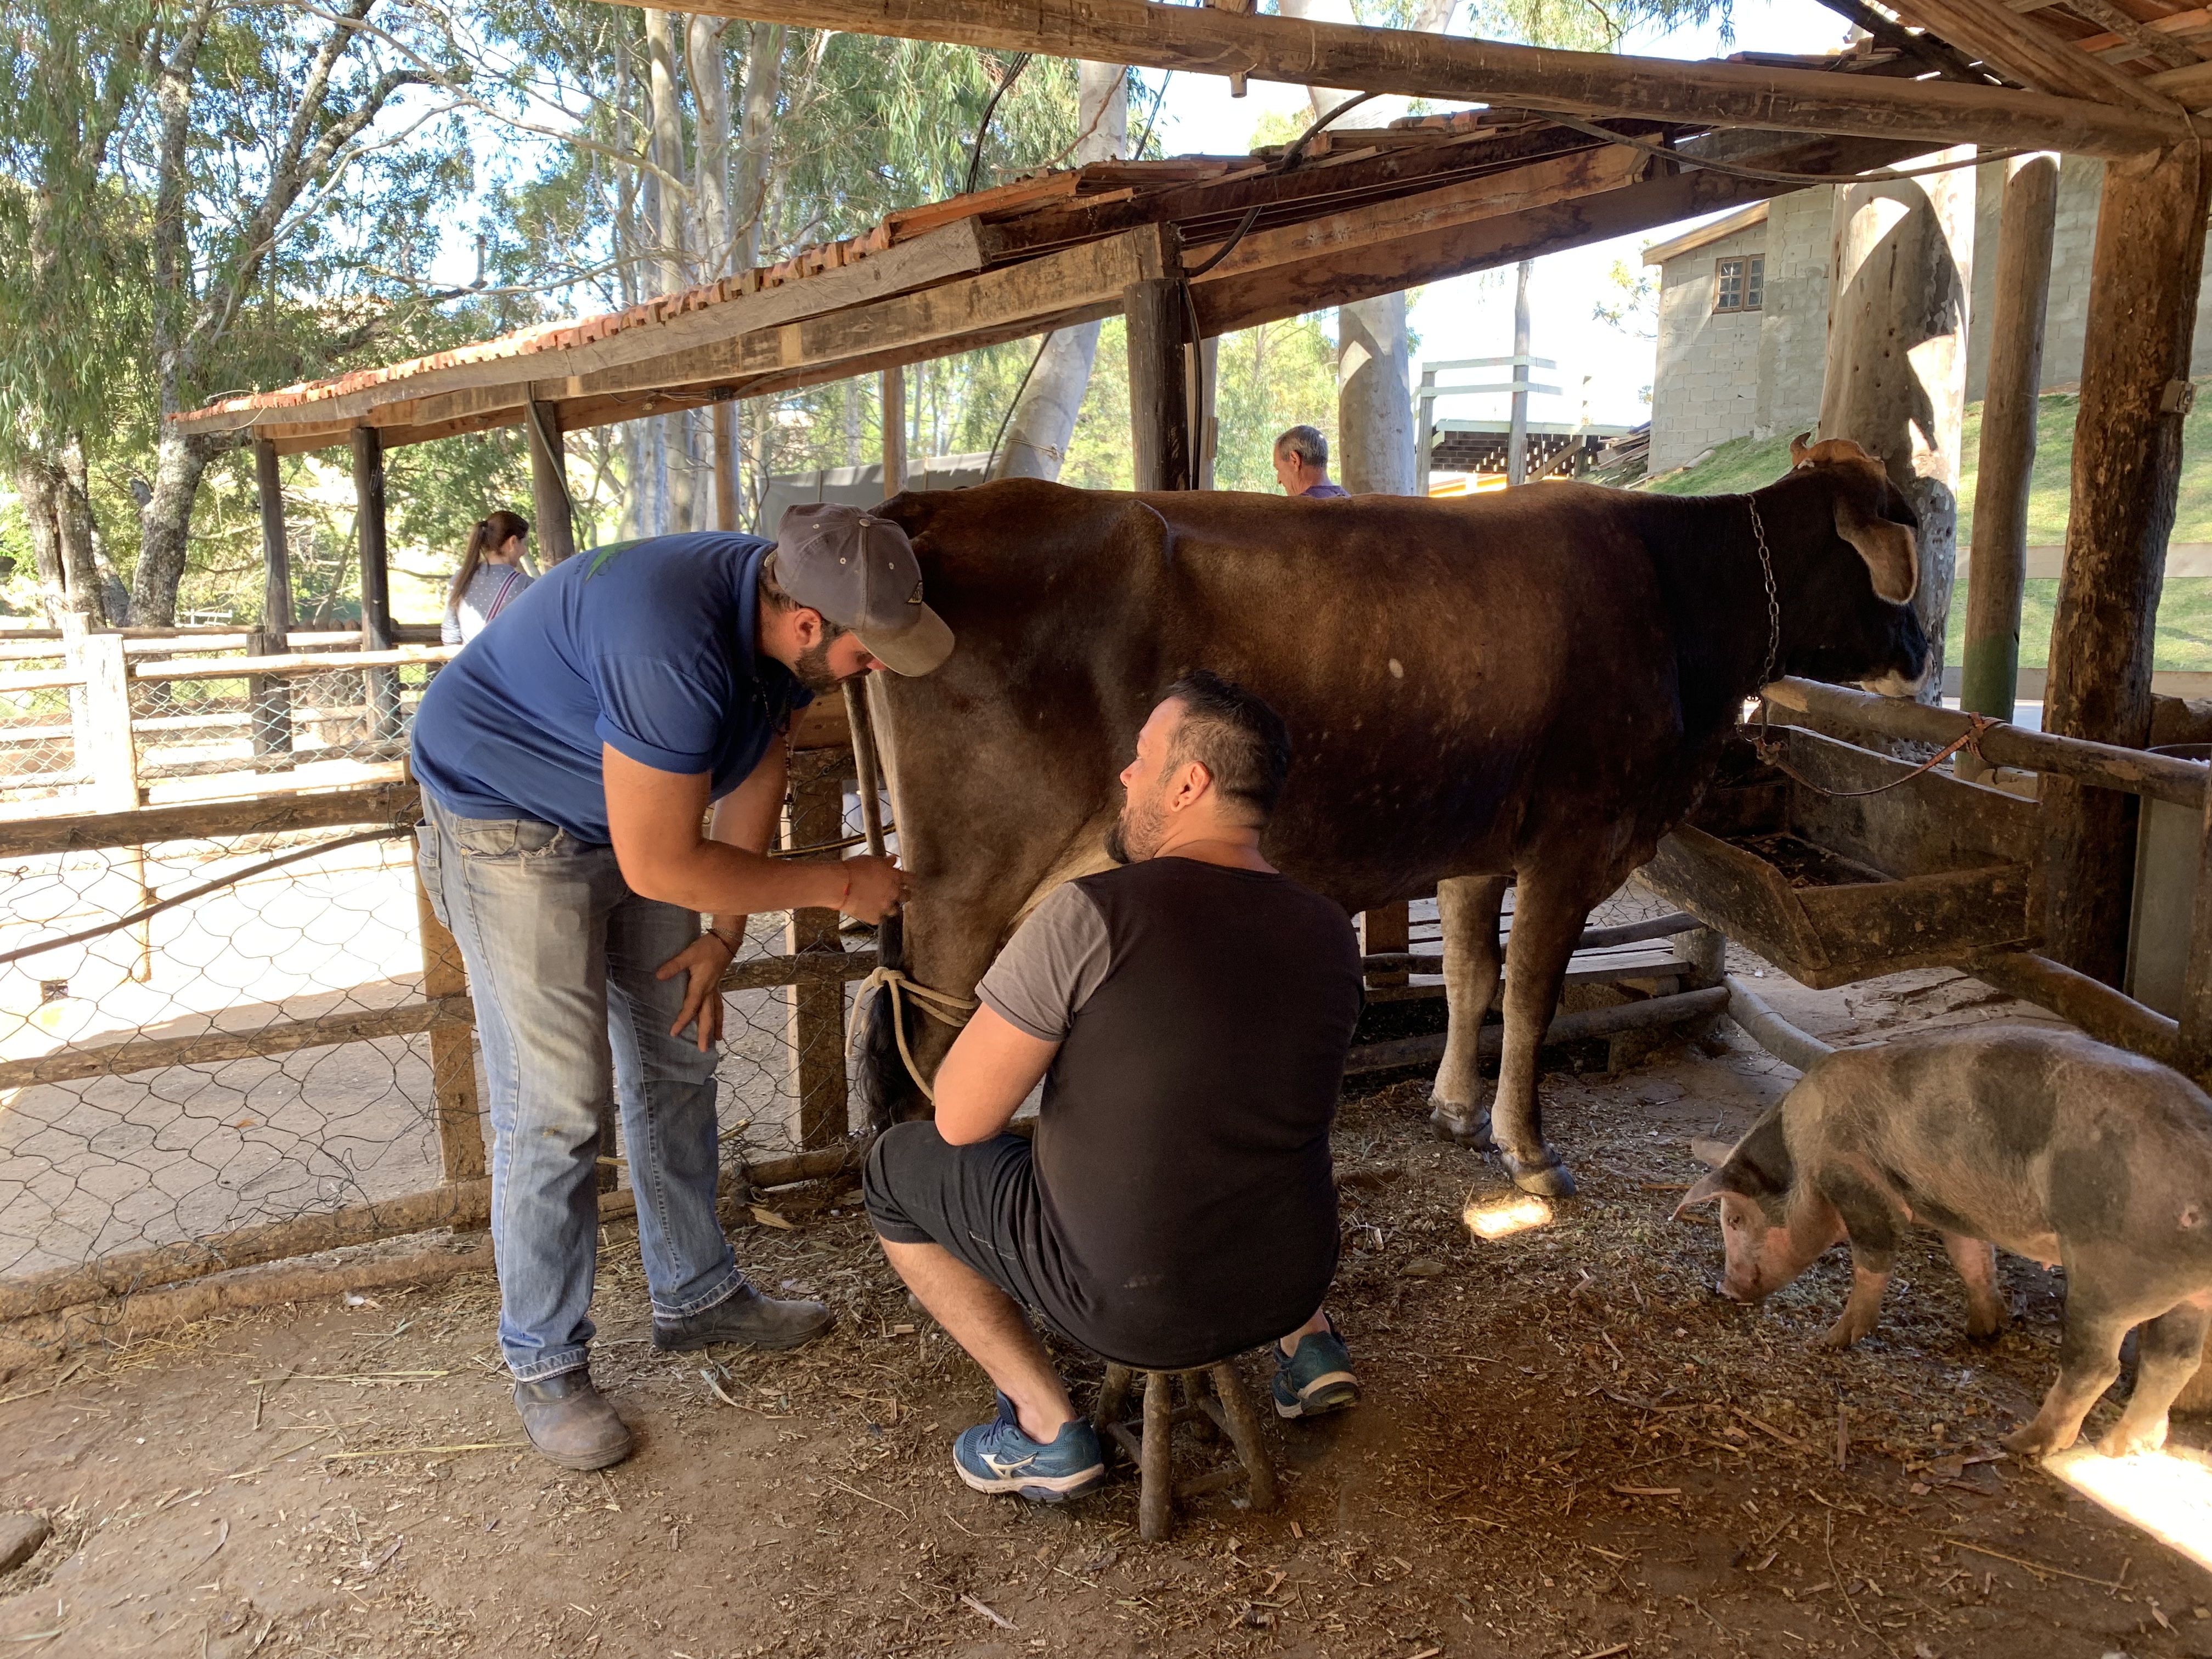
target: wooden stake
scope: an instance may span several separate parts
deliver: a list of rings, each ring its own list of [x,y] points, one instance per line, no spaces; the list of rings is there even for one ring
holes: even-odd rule
[[[2008,167],[2000,228],[1990,345],[1973,513],[1973,533],[1962,662],[1961,708],[2008,721],[2014,719],[2026,552],[2027,516],[2033,456],[2058,177],[2057,158],[2040,154],[2013,159]],[[1960,756],[1962,775],[1979,772],[1968,756]]]
[[[2052,642],[2044,726],[2051,732],[2136,747],[2148,739],[2154,625],[2178,493],[2182,438],[2212,169],[2193,143],[2107,165],[2098,218],[2072,471],[2072,501]],[[2047,778],[2041,799],[2051,830],[2046,847],[2047,951],[2059,961],[2108,984],[2118,983],[2124,967],[2132,879],[2134,807],[2125,798]]]
[[[475,1066],[475,1027],[471,1022],[441,1021],[430,1025],[429,1041],[442,1180],[450,1182],[476,1180],[488,1172]],[[417,866],[414,873],[423,969],[423,997],[433,1002],[465,996],[468,988],[459,945],[436,915]]]
[[[823,978],[796,984],[791,991],[787,1026],[799,1096],[799,1139],[804,1148],[821,1148],[843,1140],[849,1127],[844,1042],[844,982]],[[794,781],[787,818],[787,847],[814,846],[839,839],[842,823],[842,781],[834,775]],[[793,953],[842,954],[836,909],[801,908],[792,911],[787,927],[787,949]]]

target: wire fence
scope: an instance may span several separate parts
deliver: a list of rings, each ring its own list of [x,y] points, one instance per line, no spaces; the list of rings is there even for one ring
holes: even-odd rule
[[[0,924],[0,1319],[20,1317],[229,1267],[452,1223],[480,1224],[489,1206],[483,1101],[471,1013],[453,944],[421,900],[412,857],[419,800],[411,784],[143,810],[131,814],[0,821],[0,874],[11,896]],[[841,938],[834,915],[753,917],[745,947],[726,975],[718,1109],[731,1183],[811,1151],[826,1174],[845,1156],[854,1097],[843,1036],[854,981],[874,963],[865,940]],[[807,751],[794,757],[795,804],[787,845],[820,845],[822,816],[842,824],[848,751]],[[602,1143],[604,1208],[625,1208],[627,1171],[618,1144]]]

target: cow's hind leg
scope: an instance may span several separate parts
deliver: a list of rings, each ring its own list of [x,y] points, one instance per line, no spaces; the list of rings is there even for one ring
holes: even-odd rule
[[[1492,1145],[1488,1112],[1479,1105],[1482,1088],[1478,1063],[1480,1030],[1498,993],[1504,957],[1498,943],[1498,921],[1510,877],[1454,878],[1438,882],[1437,893],[1449,1018],[1447,1047],[1432,1089],[1431,1122],[1438,1133],[1462,1145],[1485,1150]]]
[[[1505,978],[1504,1047],[1498,1085],[1493,1105],[1492,1133],[1504,1167],[1520,1188],[1543,1196],[1571,1196],[1575,1185],[1560,1157],[1543,1141],[1538,1091],[1541,1041],[1557,1008],[1565,973],[1592,903],[1589,888],[1603,886],[1538,868],[1524,871],[1519,878]]]

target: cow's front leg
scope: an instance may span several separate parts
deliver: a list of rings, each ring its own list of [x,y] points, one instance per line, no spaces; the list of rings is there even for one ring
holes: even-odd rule
[[[1510,877],[1452,878],[1437,883],[1437,901],[1443,939],[1443,964],[1449,1012],[1447,1046],[1432,1088],[1431,1123],[1439,1133],[1467,1146],[1486,1150],[1492,1144],[1489,1115],[1479,1103],[1482,1088],[1478,1063],[1480,1030],[1498,993],[1503,959],[1498,940],[1498,921]]]
[[[1575,1183],[1558,1154],[1543,1141],[1538,1093],[1539,1064],[1542,1038],[1557,1007],[1565,972],[1591,905],[1584,884],[1534,869],[1520,875],[1505,975],[1504,1048],[1498,1083],[1492,1109],[1492,1134],[1504,1166],[1520,1188],[1552,1198],[1573,1194]]]

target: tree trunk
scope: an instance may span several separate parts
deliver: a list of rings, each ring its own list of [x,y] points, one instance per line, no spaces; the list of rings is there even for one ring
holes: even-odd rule
[[[1420,487],[1410,394],[1410,365],[1405,295],[1397,292],[1339,307],[1338,477],[1344,489],[1355,495],[1372,493],[1415,494]],[[1322,22],[1356,22],[1350,0],[1280,0],[1282,14]],[[1439,32],[1449,23],[1451,0],[1428,0],[1413,20],[1414,29]],[[1316,86],[1308,90],[1316,118],[1349,100],[1352,92]],[[1362,106],[1359,122],[1380,122],[1390,112],[1379,106]],[[1302,412],[1285,411],[1295,419],[1304,418]],[[1402,110],[1404,100],[1389,100]]]
[[[1964,167],[1917,180],[1850,185],[1837,191],[1833,219],[1828,333],[1820,425],[1821,437],[1853,439],[1883,463],[1890,480],[1918,516],[1919,577],[1914,604],[1930,644],[1930,672],[1923,698],[1940,700],[1942,659],[1955,563],[1956,498],[1966,387],[1967,315],[1974,221],[1975,168]]]
[[[1093,322],[1049,334],[1015,405],[990,476],[1058,479],[1091,377],[1101,324]],[[1078,64],[1079,133],[1073,156],[1078,164],[1122,157],[1127,145],[1127,67],[1083,61]]]
[[[732,132],[727,58],[723,46],[728,20],[696,14],[690,16],[687,34],[687,72],[692,87],[695,114],[693,242],[697,254],[696,282],[708,283],[731,272],[735,252],[730,197]],[[710,411],[699,411],[690,418],[714,489],[696,490],[702,515],[696,528],[734,529],[739,522],[738,410],[731,405],[718,404]]]
[[[140,553],[131,595],[130,622],[136,626],[169,626],[174,623],[179,589],[186,564],[192,510],[202,475],[226,439],[178,432],[165,426],[158,441],[151,493],[140,514]]]
[[[686,264],[689,192],[685,186],[682,118],[677,79],[677,14],[655,9],[645,11],[648,84],[648,157],[656,172],[653,202],[657,210],[647,224],[653,246],[652,277],[657,295],[673,295],[688,286]],[[650,418],[656,434],[650,451],[659,507],[652,526],[659,534],[694,529],[696,459],[691,452],[691,418],[687,411]]]
[[[91,516],[64,462],[51,453],[27,453],[18,459],[11,471],[29,528],[39,591],[49,620],[54,626],[68,628],[70,617],[81,627],[98,625],[106,620],[100,611],[98,577],[92,554]]]
[[[738,152],[732,188],[732,210],[738,229],[738,261],[740,268],[750,268],[760,262],[768,195],[769,148],[779,92],[785,28],[780,25],[755,23],[749,31]]]

